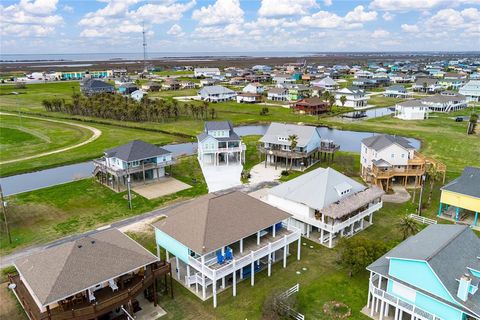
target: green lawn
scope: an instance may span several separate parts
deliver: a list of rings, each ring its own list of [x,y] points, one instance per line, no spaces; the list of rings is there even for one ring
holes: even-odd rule
[[[158,97],[165,98],[170,98],[182,96],[196,96],[198,91],[198,89],[183,89],[181,90],[167,90],[155,92],[151,92],[148,94],[150,98]]]
[[[193,75],[194,73],[193,71],[185,70],[175,71],[177,70],[162,70],[164,71],[160,71],[152,72],[155,74],[161,76],[170,76],[187,75]]]
[[[24,157],[58,149],[79,143],[88,139],[93,134],[90,130],[83,128],[66,124],[50,122],[50,121],[39,120],[22,117],[6,115],[0,115],[0,161],[12,160],[21,156]]]
[[[374,105],[378,107],[383,107],[392,106],[396,104],[397,103],[404,101],[404,99],[388,97],[386,97],[382,94],[377,94],[372,96],[371,96],[368,101],[369,106],[370,105]]]
[[[152,200],[148,200],[140,196],[136,196],[133,200],[133,210],[129,210],[127,201],[125,200],[126,192],[116,193],[98,183],[93,179],[86,179],[16,195],[8,197],[8,216],[13,242],[10,246],[7,241],[3,228],[0,234],[0,255],[7,254],[13,250],[29,245],[48,242],[66,235],[87,231],[109,223],[152,210],[175,200],[194,197],[207,192],[207,188],[197,161],[195,157],[191,156],[179,159],[177,164],[172,167],[172,174],[176,178],[194,187],[179,192]]]

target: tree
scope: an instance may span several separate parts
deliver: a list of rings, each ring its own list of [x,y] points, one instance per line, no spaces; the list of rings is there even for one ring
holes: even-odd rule
[[[296,149],[298,142],[298,136],[294,134],[288,137],[288,139],[290,143],[290,147],[289,147],[291,152],[292,152]],[[293,156],[291,160],[290,169],[291,169],[293,165]]]
[[[330,95],[328,99],[329,107],[331,109],[335,103],[336,101],[336,99],[334,95]]]
[[[467,131],[468,131],[467,134],[472,134],[476,131],[475,130],[477,123],[479,117],[478,114],[477,114],[473,112],[470,116],[469,123]]]
[[[342,95],[339,100],[340,100],[342,107],[344,107],[345,103],[346,103],[347,99],[345,95]]]
[[[433,194],[433,190],[435,183],[441,179],[441,175],[443,175],[438,171],[437,170],[436,166],[432,164],[433,165],[430,165],[428,169],[427,174],[430,184],[430,188],[427,202],[427,206],[430,206],[431,202],[432,194]]]
[[[403,240],[407,239],[410,236],[415,234],[419,231],[419,227],[416,221],[412,218],[407,215],[402,218],[398,224],[398,226],[403,236]]]
[[[341,238],[338,244],[340,254],[340,258],[339,262],[343,267],[347,269],[350,277],[359,272],[363,271],[368,265],[372,263],[388,251],[388,246],[382,241],[374,240],[358,237],[354,237],[352,238]]]

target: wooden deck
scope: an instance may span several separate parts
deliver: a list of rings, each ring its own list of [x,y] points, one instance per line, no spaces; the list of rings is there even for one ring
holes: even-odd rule
[[[125,285],[115,292],[109,287],[102,288],[94,293],[96,299],[95,303],[89,303],[86,299],[82,299],[66,304],[61,305],[43,313],[38,307],[33,298],[18,275],[13,276],[9,276],[10,282],[16,285],[14,292],[25,311],[31,320],[65,320],[69,319],[76,320],[85,320],[94,319],[115,309],[127,304],[146,289],[150,287],[154,284],[154,280],[163,275],[165,276],[171,272],[170,264],[165,262],[161,262],[150,272],[146,272],[145,276],[135,276]]]

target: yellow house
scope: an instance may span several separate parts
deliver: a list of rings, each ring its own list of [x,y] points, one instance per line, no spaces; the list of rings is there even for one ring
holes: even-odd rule
[[[441,192],[440,205],[438,215],[440,217],[444,216],[454,218],[455,221],[463,220],[464,222],[468,222],[472,221],[472,226],[478,226],[478,217],[480,210],[480,168],[474,167],[465,167],[461,176],[441,188]]]

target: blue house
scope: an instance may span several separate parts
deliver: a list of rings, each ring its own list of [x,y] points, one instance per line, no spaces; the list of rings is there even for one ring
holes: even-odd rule
[[[385,316],[391,319],[454,320],[467,320],[480,319],[480,292],[478,288],[480,280],[480,239],[468,226],[456,225],[443,225],[439,224],[429,226],[416,235],[409,238],[367,267],[370,272],[369,289],[367,309],[371,317],[382,320]]]

